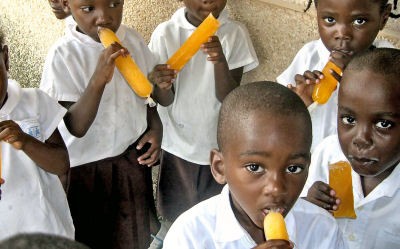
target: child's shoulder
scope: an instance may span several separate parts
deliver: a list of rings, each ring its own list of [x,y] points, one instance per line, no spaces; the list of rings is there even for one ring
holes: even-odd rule
[[[335,220],[333,216],[329,212],[322,208],[316,205],[301,198],[300,197],[295,204],[290,212],[294,215],[294,218],[296,223],[300,222],[304,227],[310,227],[316,224],[318,229],[324,229],[332,227],[332,225],[337,225]]]

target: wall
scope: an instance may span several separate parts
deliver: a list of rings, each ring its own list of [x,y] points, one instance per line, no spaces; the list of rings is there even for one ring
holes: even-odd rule
[[[286,68],[298,49],[306,42],[317,38],[315,15],[314,10],[303,13],[306,0],[228,0],[228,8],[234,18],[246,24],[248,28],[261,64],[257,69],[245,75],[243,81],[244,83],[256,80],[274,80],[279,73]],[[64,23],[56,19],[51,12],[46,0],[0,0],[0,25],[6,34],[11,53],[11,77],[16,79],[25,86],[38,86],[45,57],[49,48],[63,33]],[[178,0],[125,0],[124,23],[134,27],[148,40],[157,24],[168,19],[181,4]],[[400,29],[399,20],[390,20],[387,27],[380,35],[381,38],[387,39],[400,48]]]

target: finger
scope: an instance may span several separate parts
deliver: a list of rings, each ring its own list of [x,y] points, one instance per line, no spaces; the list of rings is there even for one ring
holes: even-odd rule
[[[295,77],[295,81],[297,87],[297,85],[306,84],[306,79],[303,75],[299,74],[296,74]]]
[[[330,70],[331,75],[339,82],[340,82],[342,77],[340,73],[339,75],[336,71],[333,70]]]
[[[302,75],[307,79],[305,80],[309,80],[311,84],[312,83],[316,83],[318,81],[319,83],[320,75],[318,75],[315,73],[308,70]]]

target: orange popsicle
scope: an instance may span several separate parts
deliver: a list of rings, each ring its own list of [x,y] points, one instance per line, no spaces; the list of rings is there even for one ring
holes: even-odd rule
[[[352,185],[351,166],[348,162],[340,161],[329,165],[329,184],[335,191],[337,196],[341,201],[338,210],[333,212],[335,218],[356,218],[356,214],[354,208],[354,201]]]
[[[267,240],[276,239],[285,240],[289,241],[289,237],[287,231],[285,222],[283,217],[281,213],[271,211],[265,216],[264,221],[264,230],[265,236]]]
[[[209,37],[213,35],[217,30],[219,26],[219,21],[210,13],[208,17],[202,22],[192,34],[174,54],[170,57],[166,63],[171,67],[169,68],[180,71],[184,66],[196,53],[200,49],[201,45],[207,41]]]
[[[312,97],[313,101],[317,102],[319,104],[325,104],[329,99],[332,93],[335,89],[338,83],[336,79],[331,75],[330,70],[334,71],[340,75],[342,72],[340,68],[331,61],[329,60],[327,64],[325,66],[322,71],[324,77],[319,83],[314,86]]]
[[[116,66],[127,82],[137,95],[141,97],[150,99],[150,95],[153,89],[152,84],[148,80],[146,76],[142,73],[140,69],[135,62],[130,56],[122,57],[124,56],[119,56],[115,61]],[[98,30],[98,34],[102,44],[106,48],[112,44],[112,43],[116,42],[122,45],[120,41],[113,31],[107,28],[100,27]]]

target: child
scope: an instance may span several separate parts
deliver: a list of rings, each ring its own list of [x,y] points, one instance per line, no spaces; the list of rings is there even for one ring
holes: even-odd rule
[[[387,0],[319,0],[314,2],[316,7],[317,15],[318,28],[320,39],[308,43],[299,51],[291,64],[277,79],[279,83],[286,85],[300,95],[308,107],[312,102],[311,94],[315,83],[318,83],[323,76],[320,71],[330,59],[341,68],[344,69],[351,57],[374,46],[379,47],[385,47],[392,46],[387,42],[375,40],[379,30],[383,29],[388,19],[390,13],[391,7]],[[313,140],[311,152],[313,151],[316,145],[325,137],[336,133],[337,99],[337,91],[335,91],[326,104],[318,105],[311,113],[313,128]],[[334,76],[339,79],[339,75],[333,73]]]
[[[74,228],[65,193],[57,176],[66,173],[69,167],[68,152],[57,127],[65,114],[66,110],[50,97],[38,89],[22,89],[18,83],[8,78],[9,60],[8,47],[4,43],[4,35],[0,32],[0,117],[1,165],[2,191],[0,203],[0,240],[22,232],[41,232],[74,238]]]
[[[61,20],[66,18],[70,16],[71,14],[68,8],[65,8],[65,6],[67,2],[67,0],[48,0],[50,6],[56,18]]]
[[[60,128],[69,150],[71,163],[71,175],[68,198],[76,230],[76,240],[86,244],[93,249],[100,248],[148,248],[150,239],[150,221],[157,221],[152,191],[151,170],[148,166],[155,164],[158,158],[162,133],[162,127],[155,108],[147,109],[144,100],[135,94],[115,67],[114,60],[119,56],[127,56],[127,50],[132,52],[132,56],[145,75],[155,66],[151,53],[143,39],[136,31],[121,24],[124,1],[116,0],[69,0],[68,5],[77,26],[69,31],[52,47],[47,58],[40,87],[67,107],[68,111]],[[107,27],[115,32],[126,49],[116,43],[104,50],[97,33],[98,27]],[[151,146],[146,152],[146,143]]]
[[[385,48],[381,48],[355,57],[349,64],[344,72],[339,91],[338,122],[338,135],[334,135],[327,138],[318,146],[313,155],[309,177],[302,195],[308,192],[307,199],[312,202],[330,211],[340,209],[340,200],[335,197],[335,192],[327,184],[329,179],[327,166],[338,161],[348,161],[353,168],[352,177],[354,200],[354,206],[357,217],[356,219],[337,219],[340,227],[351,248],[400,248],[400,211],[399,207],[400,199],[400,186],[399,182],[400,172],[400,81],[400,50]]]
[[[156,85],[154,96],[160,104],[159,111],[164,128],[164,134],[162,142],[163,151],[159,176],[157,201],[160,214],[167,222],[175,220],[177,216],[200,201],[219,193],[222,187],[216,183],[210,172],[209,163],[209,153],[211,149],[216,147],[216,129],[218,112],[222,101],[229,92],[240,84],[243,72],[250,71],[259,64],[253,46],[246,28],[241,24],[230,19],[226,10],[226,0],[207,1],[193,0],[184,0],[185,7],[178,10],[170,20],[159,25],[152,35],[149,46],[152,51],[159,56],[158,63],[165,63],[179,48],[208,15],[210,11],[220,21],[220,26],[215,36],[210,37],[208,41],[202,45],[203,52],[197,52],[179,73],[169,69],[167,65],[158,65],[150,77]]]
[[[211,151],[211,166],[214,177],[219,184],[226,184],[221,194],[202,202],[180,216],[171,227],[164,241],[164,249],[175,248],[229,248],[233,249],[260,248],[318,248],[331,249],[348,248],[335,221],[329,213],[318,207],[298,198],[307,178],[311,143],[311,120],[305,105],[297,95],[281,85],[270,82],[258,82],[243,85],[232,91],[225,99],[222,105],[218,125],[218,148]],[[275,240],[265,241],[263,226],[264,217],[271,209],[281,212],[285,219],[291,243],[283,240]]]

